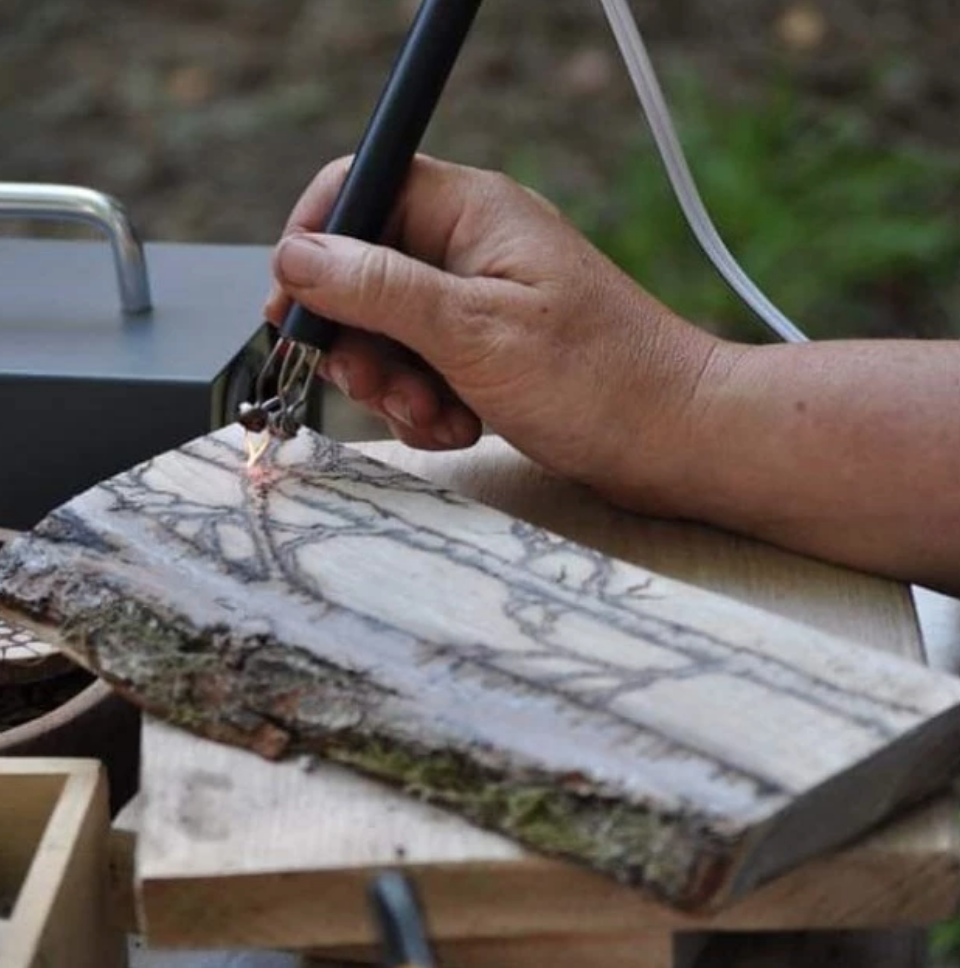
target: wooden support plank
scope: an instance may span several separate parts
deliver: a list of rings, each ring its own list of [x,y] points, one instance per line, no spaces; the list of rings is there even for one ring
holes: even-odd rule
[[[112,919],[118,930],[125,934],[142,934],[142,921],[137,910],[135,857],[137,837],[135,831],[118,827],[117,823],[122,818],[122,812],[110,833],[108,848],[109,866],[109,884],[110,898],[109,907]]]
[[[572,923],[582,937],[631,933],[640,925],[652,932],[859,928],[930,923],[951,915],[960,896],[955,802],[948,797],[920,809],[849,848],[808,863],[717,914],[701,917],[683,914],[583,869],[529,855],[509,841],[338,768],[301,761],[267,764],[249,752],[197,740],[162,723],[147,723],[144,732],[143,812],[138,870],[145,931],[153,944],[204,947],[326,948],[370,943],[372,935],[364,888],[372,871],[402,864],[416,876],[438,938],[446,940],[519,938],[569,933]]]
[[[0,759],[0,784],[3,790],[0,850],[12,866],[2,865],[5,879],[2,889],[15,891],[12,913],[0,936],[0,967],[5,968],[39,968],[62,964],[77,968],[118,968],[125,963],[124,937],[111,922],[107,886],[107,842],[109,822],[105,776],[99,762],[82,760]],[[27,851],[31,856],[25,865],[21,859]]]

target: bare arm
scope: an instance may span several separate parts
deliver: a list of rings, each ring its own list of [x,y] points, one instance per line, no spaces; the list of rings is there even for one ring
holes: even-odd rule
[[[842,341],[798,346],[720,347],[703,378],[689,417],[693,437],[687,470],[675,494],[673,513],[703,520],[818,557],[960,593],[960,344],[948,342],[891,341]]]
[[[853,567],[960,592],[960,344],[924,342],[832,342],[808,345],[744,347],[719,340],[672,314],[592,247],[555,209],[503,177],[419,158],[390,229],[390,248],[310,233],[324,219],[347,167],[341,161],[320,174],[294,211],[276,258],[277,286],[266,307],[267,317],[279,322],[291,297],[349,326],[320,373],[385,420],[395,435],[413,447],[440,449],[470,446],[485,423],[537,461],[641,512],[703,521]],[[415,351],[427,368],[396,352],[386,336]]]

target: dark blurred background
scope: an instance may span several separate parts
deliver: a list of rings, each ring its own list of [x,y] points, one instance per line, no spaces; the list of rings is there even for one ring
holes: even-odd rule
[[[705,196],[733,250],[777,302],[813,335],[952,335],[960,330],[960,22],[955,0],[638,0],[635,4]],[[113,193],[126,203],[146,239],[270,243],[305,183],[324,161],[353,149],[416,3],[401,0],[0,0],[0,179],[81,183]],[[610,254],[656,294],[701,323],[747,339],[761,331],[707,267],[678,216],[597,0],[488,0],[428,141],[428,150],[462,162],[505,169],[554,198]]]

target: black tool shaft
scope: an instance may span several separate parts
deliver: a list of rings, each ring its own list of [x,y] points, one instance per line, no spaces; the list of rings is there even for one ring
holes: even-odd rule
[[[407,177],[411,163],[420,144],[474,20],[482,0],[423,0],[356,154],[355,160],[324,227],[324,231],[372,242],[379,241]],[[336,337],[338,325],[294,304],[280,329],[283,337],[324,350],[329,349]]]

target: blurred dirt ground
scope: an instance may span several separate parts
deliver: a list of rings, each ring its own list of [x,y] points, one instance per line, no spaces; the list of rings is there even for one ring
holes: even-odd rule
[[[0,5],[0,179],[83,183],[114,193],[127,203],[146,238],[265,243],[274,240],[290,207],[312,174],[324,161],[353,149],[416,3],[411,0],[4,0]],[[960,18],[952,0],[634,0],[658,65],[682,64],[705,77],[713,90],[730,99],[749,97],[785,74],[795,77],[807,97],[823,102],[862,102],[892,136],[954,147],[960,144]],[[515,169],[532,157],[560,198],[602,192],[626,145],[634,143],[642,124],[597,0],[488,0],[428,140],[428,150],[466,163]]]

